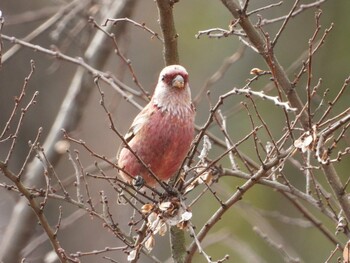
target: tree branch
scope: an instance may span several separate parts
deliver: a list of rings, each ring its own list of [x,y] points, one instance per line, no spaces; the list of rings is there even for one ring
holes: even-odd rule
[[[286,73],[278,61],[274,54],[272,49],[268,49],[267,47],[269,44],[265,38],[250,21],[246,14],[241,12],[240,6],[233,0],[221,0],[222,2],[228,9],[236,19],[239,19],[239,23],[243,30],[246,32],[247,36],[251,43],[258,51],[262,56],[269,67],[273,76],[284,92],[293,108],[297,108],[297,114],[301,113],[300,121],[304,129],[308,131],[308,117],[306,112],[302,112],[303,104],[300,98],[296,92],[289,79]]]
[[[5,163],[0,162],[0,169],[6,177],[10,179],[17,187],[19,192],[24,195],[26,199],[21,199],[26,201],[24,202],[29,202],[30,207],[34,212],[42,227],[46,233],[52,246],[56,253],[62,263],[67,262],[67,257],[64,251],[58,242],[57,237],[47,220],[42,210],[37,202],[33,197],[33,196],[22,183],[15,174],[10,171]],[[3,262],[9,262],[8,260]]]
[[[156,0],[158,8],[160,25],[163,36],[164,42],[164,59],[166,65],[179,64],[179,57],[177,43],[178,34],[176,32],[174,19],[173,12],[173,6],[175,1],[171,0]]]
[[[86,101],[94,87],[90,80],[92,78],[80,68],[76,72],[63,103],[49,134],[43,146],[47,157],[53,165],[57,163],[61,156],[55,149],[54,145],[62,137],[61,129],[63,128],[68,131],[74,130],[77,126],[81,117]],[[23,247],[25,247],[31,237],[34,227],[28,227],[35,224],[35,217],[25,199],[21,199],[16,205],[11,216],[10,223],[7,227],[2,240],[0,252],[0,261],[9,262],[19,262],[20,254]],[[103,32],[98,31],[91,42],[85,53],[86,61],[91,65],[97,68],[102,68],[105,64],[112,50],[108,44],[107,37]],[[42,167],[40,161],[34,160],[29,166],[27,171],[25,184],[39,186],[43,184]],[[130,16],[135,1],[124,1],[113,2],[107,13],[101,16],[113,17],[118,16]],[[120,30],[125,29],[121,26]]]

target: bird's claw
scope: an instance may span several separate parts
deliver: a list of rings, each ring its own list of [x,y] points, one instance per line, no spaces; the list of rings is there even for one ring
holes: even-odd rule
[[[138,175],[137,176],[136,175],[132,181],[132,185],[138,190],[139,190],[145,185],[145,181],[143,177]]]

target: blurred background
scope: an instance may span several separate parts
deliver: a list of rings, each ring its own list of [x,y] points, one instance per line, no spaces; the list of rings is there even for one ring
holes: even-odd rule
[[[222,258],[226,254],[230,255],[228,262],[284,262],[284,258],[253,230],[254,226],[260,228],[301,262],[325,262],[335,246],[315,228],[279,193],[269,188],[257,185],[245,194],[243,200],[232,207],[203,242],[206,251],[214,259]],[[30,70],[30,59],[35,60],[36,70],[30,81],[26,94],[28,100],[35,91],[39,91],[37,102],[26,115],[10,166],[13,170],[18,172],[28,152],[28,141],[34,138],[39,127],[43,127],[43,137],[47,135],[63,100],[77,66],[22,47],[14,56],[3,63],[0,72],[0,127],[4,126],[13,108],[14,97],[18,95]],[[182,1],[175,5],[175,18],[181,64],[189,71],[192,96],[196,97],[210,76],[217,71],[225,59],[239,50],[242,45],[237,36],[232,36],[215,39],[202,35],[199,39],[195,37],[198,31],[217,27],[227,29],[233,18],[220,1],[198,0]],[[349,0],[326,1],[320,7],[322,11],[320,36],[334,22],[334,27],[315,56],[313,62],[313,86],[322,78],[319,95],[329,88],[329,98],[334,98],[350,71],[350,35]],[[120,50],[131,62],[138,80],[148,92],[152,93],[160,71],[164,65],[161,42],[139,27],[128,24],[124,35],[116,36]],[[93,16],[103,1],[94,1],[87,10],[79,13],[60,28],[57,23],[29,42],[48,48],[55,46],[64,53],[74,57],[83,56],[85,49],[96,30],[87,21],[89,16]],[[21,39],[29,34],[55,13],[67,1],[11,0],[1,0],[0,6],[5,22],[1,33]],[[83,140],[99,154],[114,157],[121,142],[110,129],[107,117],[99,103],[100,95],[96,88],[87,101],[80,124],[71,135]],[[308,41],[315,30],[315,8],[311,8],[290,20],[275,49],[276,57],[292,79],[300,67],[300,57],[308,50]],[[118,246],[118,242],[108,230],[102,228],[101,223],[88,215],[77,213],[70,223],[59,232],[59,239],[62,246],[71,252],[101,249],[107,246]],[[201,126],[208,119],[210,104],[216,103],[219,96],[235,87],[243,87],[253,68],[267,69],[263,59],[250,49],[246,48],[241,59],[232,65],[223,77],[211,87],[209,100],[205,93],[196,103],[197,111],[196,123]],[[239,104],[246,98],[237,95],[225,101],[221,109],[227,119],[228,131],[234,140],[239,140],[252,130],[246,111]],[[101,85],[106,95],[106,103],[113,116],[117,129],[124,134],[139,110],[126,101],[108,85]],[[160,33],[156,3],[151,0],[138,0],[130,18]],[[282,112],[268,102],[258,102],[259,109],[277,139],[283,134],[284,118]],[[19,197],[17,193],[0,188],[0,241],[9,222],[12,210]],[[207,194],[193,208],[193,222],[199,229],[219,207],[213,195]],[[130,73],[118,56],[114,54],[109,57],[107,65],[99,70],[110,72],[131,87],[136,88]],[[45,209],[51,223],[55,224],[59,213],[58,204],[63,205],[63,213],[65,217],[76,213],[76,207],[52,200]],[[287,15],[295,1],[286,1],[281,5],[259,13],[264,20]],[[244,181],[234,178],[225,178],[216,187],[224,200]],[[43,258],[50,250],[49,242],[45,242],[36,246],[26,258],[30,262],[43,262]],[[98,203],[99,191],[105,190],[111,201],[117,196],[105,182],[97,181],[90,184],[91,192]],[[57,174],[62,178],[67,178],[75,172],[65,154],[56,167]],[[168,237],[161,237],[156,243],[154,253],[165,262],[169,255]],[[126,227],[131,214],[125,207],[113,206],[113,213],[122,227]],[[291,166],[285,170],[291,180],[303,190],[304,179],[295,167]],[[94,159],[78,145],[71,145],[71,149],[78,149],[82,165],[87,166],[93,163]],[[350,162],[345,157],[338,170],[345,180],[349,177]],[[335,225],[318,211],[309,209],[334,233]],[[257,160],[252,141],[242,145],[240,149]],[[349,106],[349,92],[347,90],[336,108],[340,111]],[[278,1],[252,1],[249,5],[249,11]],[[261,90],[270,82],[267,76],[251,86],[256,90]],[[109,252],[105,254],[121,262],[126,262],[126,255]],[[273,36],[281,26],[281,22],[264,27]],[[22,22],[18,15],[30,12],[38,18]],[[296,88],[305,101],[305,77]],[[97,262],[101,256],[82,257],[82,262]],[[3,41],[4,52],[14,46],[10,42]],[[8,148],[0,149],[0,157],[5,158]],[[193,262],[205,262],[201,255],[197,255]],[[213,158],[220,153],[215,147],[210,153]],[[96,17],[97,23],[102,24],[107,17]],[[41,226],[36,226],[36,237],[42,234]],[[218,129],[213,127],[210,131],[222,137]],[[229,159],[223,159],[222,166],[229,166]],[[339,233],[338,239],[344,242],[347,238]],[[139,99],[139,104],[146,105],[145,101]],[[313,107],[318,106],[319,101],[315,100]],[[290,223],[284,221],[298,217]],[[270,91],[269,95],[276,95],[275,91]],[[151,262],[145,257],[142,262]],[[306,4],[314,1],[300,1]],[[252,20],[257,21],[257,17],[253,15]],[[335,257],[329,262],[337,262]],[[1,176],[0,181],[7,181]]]

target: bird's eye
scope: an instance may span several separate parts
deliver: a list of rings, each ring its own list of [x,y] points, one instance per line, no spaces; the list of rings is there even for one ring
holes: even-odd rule
[[[165,76],[163,75],[161,79],[163,82],[165,80]]]

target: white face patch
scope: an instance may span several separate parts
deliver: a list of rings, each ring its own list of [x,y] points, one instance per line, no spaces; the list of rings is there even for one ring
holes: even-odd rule
[[[158,83],[162,82],[162,78],[167,75],[169,75],[175,72],[183,73],[180,75],[188,75],[188,73],[184,67],[180,65],[172,65],[164,68],[160,73]]]
[[[191,94],[189,85],[187,81],[188,77],[188,74],[185,68],[179,65],[174,65],[166,67],[162,70],[160,74],[158,83],[155,90],[152,100],[154,104],[162,110],[168,112],[173,115],[186,116],[192,111],[191,102]],[[179,88],[177,87],[173,87],[173,80],[178,81],[183,81],[183,87]],[[178,75],[182,78],[176,79]]]

